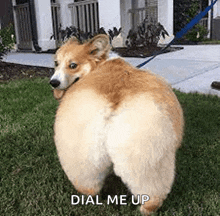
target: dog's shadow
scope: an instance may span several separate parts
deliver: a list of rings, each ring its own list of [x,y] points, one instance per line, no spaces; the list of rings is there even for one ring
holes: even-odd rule
[[[121,178],[117,176],[112,172],[113,173],[108,174],[106,178],[105,179],[103,187],[101,191],[100,192],[100,196],[102,200],[104,200],[105,204],[107,201],[107,197],[109,197],[109,196],[113,199],[115,195],[119,199],[120,196],[125,195],[126,197],[127,202],[128,204],[131,200],[132,195],[130,191],[128,189],[126,185],[122,182]],[[122,207],[120,206],[122,205],[112,204],[112,207],[117,210],[120,211],[118,210]],[[135,210],[136,208],[136,206],[135,205],[131,205],[131,210]]]

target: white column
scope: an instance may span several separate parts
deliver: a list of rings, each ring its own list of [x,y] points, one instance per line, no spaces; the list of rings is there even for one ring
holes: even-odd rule
[[[99,0],[99,13],[100,27],[104,27],[104,28],[107,32],[109,29],[113,29],[113,27],[116,27],[117,29],[121,27],[120,16],[120,0]]]
[[[116,27],[118,30],[121,26],[123,29],[122,22],[122,14],[125,12],[121,13],[120,0],[100,0],[98,1],[99,5],[99,22],[100,22],[99,26],[104,28],[107,33],[109,29],[113,30],[113,27]],[[124,40],[123,42],[124,38],[121,33],[118,37],[113,39],[112,44],[112,45],[116,47],[119,46],[119,47],[123,46]],[[124,30],[125,29],[121,30],[124,31]]]
[[[213,18],[217,18],[215,17],[220,16],[220,1],[218,0],[214,6],[213,11]],[[209,1],[209,4],[211,4],[211,1]]]
[[[213,18],[217,18],[215,17],[220,16],[220,1],[217,1],[213,8]],[[207,37],[210,38],[211,24],[211,10],[209,10],[208,15],[208,32],[209,30]],[[212,2],[213,1],[209,0],[208,4],[211,5]]]
[[[66,29],[66,27],[70,27],[72,24],[73,26],[71,12],[70,8],[68,8],[68,5],[74,2],[73,0],[57,0],[57,3],[61,4],[60,5],[60,13],[61,23],[62,29]]]
[[[121,22],[122,31],[123,45],[125,45],[126,38],[130,29],[131,29],[132,25],[131,14],[127,12],[132,8],[132,1],[130,0],[121,0],[120,3]]]
[[[56,47],[55,44],[55,40],[50,40],[50,38],[53,34],[52,16],[51,11],[51,1],[49,0],[36,0],[34,1],[35,5],[35,9],[37,25],[38,37],[38,44],[42,49],[42,51],[45,51],[49,49],[53,49]]]
[[[16,39],[15,50],[19,49],[17,47],[17,44],[19,44],[19,40],[18,25],[16,15],[14,8],[12,9],[13,11],[14,24],[15,32]],[[16,0],[12,0],[12,7],[15,6],[16,6]]]
[[[170,35],[174,34],[173,33],[173,21],[174,17],[173,16],[173,0],[158,0],[158,21],[162,24],[169,34]]]
[[[145,0],[138,0],[138,8],[142,8],[145,7]]]

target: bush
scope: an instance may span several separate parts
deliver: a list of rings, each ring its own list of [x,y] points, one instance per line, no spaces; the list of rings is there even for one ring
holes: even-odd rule
[[[15,36],[14,28],[12,24],[11,24],[6,27],[0,30],[0,53],[3,53],[9,50],[13,47],[15,43],[15,39],[14,34]]]
[[[197,42],[204,40],[208,33],[207,29],[203,26],[199,24],[198,23],[195,27],[186,34],[185,38],[190,41]],[[199,3],[197,2],[193,2],[191,6],[187,12],[187,23],[188,23],[200,12]]]
[[[165,34],[166,35],[170,36],[163,26],[159,22],[155,24],[151,23],[148,23],[146,19],[138,26],[138,28],[136,31],[132,29],[129,31],[126,42],[126,46],[130,48],[143,47],[147,47],[151,46],[156,47],[161,35],[165,38]]]
[[[207,35],[208,33],[207,29],[203,26],[199,24],[198,24],[190,31],[188,31],[190,32],[186,34],[185,38],[190,41],[197,42],[203,41]]]

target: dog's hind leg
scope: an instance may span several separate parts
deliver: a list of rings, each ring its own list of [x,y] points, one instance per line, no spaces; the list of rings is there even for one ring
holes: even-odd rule
[[[112,164],[105,147],[105,115],[106,111],[102,101],[97,98],[89,91],[85,92],[87,93],[81,92],[72,96],[69,99],[62,102],[57,112],[54,130],[55,130],[55,141],[59,158],[63,169],[71,182],[79,192],[89,195],[94,195],[98,193],[102,187],[102,185],[109,168]],[[83,101],[85,97],[88,104]]]
[[[147,215],[159,208],[169,192],[170,192],[174,177],[176,137],[170,119],[161,113],[161,112],[154,103],[140,98],[140,101],[136,98],[132,104],[126,103],[125,109],[121,109],[119,113],[113,117],[108,132],[106,146],[109,155],[112,161],[115,174],[120,177],[130,190],[134,196],[140,195],[148,195],[150,198],[140,209],[143,214]]]
[[[106,175],[109,173],[111,166],[106,166],[100,165],[99,167],[95,167],[94,164],[89,164],[86,169],[82,169],[80,172],[80,174],[76,175],[73,181],[72,182],[77,191],[83,194],[90,195],[94,196],[99,193],[102,188]],[[81,166],[80,170],[82,168]],[[69,178],[71,178],[70,175]]]
[[[112,164],[108,155],[105,150],[104,144],[100,143],[95,143],[92,137],[87,133],[87,137],[85,134],[85,131],[79,132],[73,131],[71,135],[65,136],[60,139],[62,146],[59,146],[59,141],[56,141],[58,154],[61,164],[67,176],[76,189],[78,191],[83,194],[90,195],[94,196],[94,195],[98,194],[102,187],[105,178],[109,171],[112,166]],[[88,136],[90,136],[90,140],[87,140]]]

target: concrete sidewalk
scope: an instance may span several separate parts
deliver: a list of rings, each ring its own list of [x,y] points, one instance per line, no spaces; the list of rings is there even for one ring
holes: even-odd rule
[[[142,68],[148,69],[155,73],[160,75],[166,79],[172,86],[174,88],[186,93],[191,92],[196,92],[208,94],[212,94],[220,96],[220,91],[212,89],[210,86],[213,81],[220,81],[220,45],[196,45],[192,46],[184,46],[184,49],[178,51],[162,54],[158,56]],[[19,53],[15,53],[11,52],[6,56],[4,56],[3,61],[14,63],[29,65],[48,67],[52,67],[54,66],[52,54]],[[125,60],[129,62],[135,66],[141,63],[147,59],[139,58],[125,58]]]

